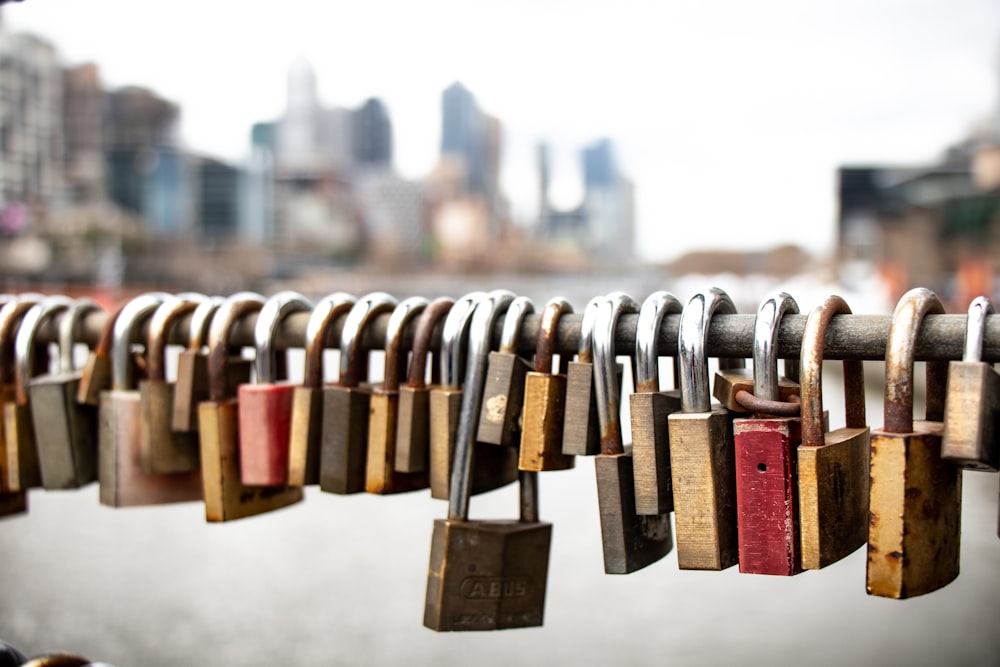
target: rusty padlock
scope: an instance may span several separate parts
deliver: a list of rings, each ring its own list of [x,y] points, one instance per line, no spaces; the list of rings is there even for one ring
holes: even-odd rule
[[[563,297],[555,297],[547,303],[542,315],[539,330],[534,369],[526,374],[524,382],[524,395],[522,413],[522,429],[519,456],[519,469],[527,471],[564,470],[574,468],[576,457],[564,454],[562,449],[566,394],[566,375],[553,369],[553,364],[558,322],[562,315],[573,312],[571,304]]]
[[[302,385],[295,387],[292,400],[292,417],[289,440],[288,484],[296,486],[319,484],[319,467],[321,440],[324,376],[324,353],[330,332],[337,321],[348,313],[357,300],[355,296],[342,292],[334,292],[318,300],[313,309],[306,327],[304,380]]]
[[[918,287],[904,294],[894,310],[886,351],[885,425],[871,434],[867,592],[872,595],[901,599],[929,593],[945,586],[958,576],[961,521],[961,468],[941,458],[943,405],[946,392],[946,362],[927,362],[926,420],[913,420],[913,369],[916,339],[921,322],[927,314],[944,314],[944,307],[934,292]]]
[[[501,335],[499,350],[489,352],[485,384],[477,438],[478,442],[506,446],[518,446],[520,441],[525,376],[531,367],[526,360],[517,354],[517,344],[522,323],[526,315],[534,312],[534,303],[526,297],[517,297],[511,303],[507,310]]]
[[[866,424],[864,374],[861,360],[843,360],[846,426],[829,433],[825,426],[822,391],[822,365],[826,332],[831,319],[838,314],[850,314],[851,310],[841,297],[831,296],[810,313],[805,328],[801,350],[801,397],[802,441],[798,449],[798,501],[801,542],[801,560],[803,569],[820,569],[843,558],[866,543],[868,524],[868,495],[870,430]]]
[[[135,381],[136,370],[132,350],[133,341],[137,339],[139,326],[164,302],[162,294],[149,293],[134,298],[125,304],[114,321],[110,351],[111,373],[111,388],[101,392],[99,412],[99,436],[98,463],[101,504],[116,507],[148,505],[198,500],[202,495],[199,475],[195,472],[164,475],[147,473],[142,470],[139,437],[141,414],[140,396]]]
[[[188,347],[178,355],[171,422],[173,432],[197,434],[198,428],[197,416],[199,403],[208,399],[208,356],[203,349],[207,340],[208,330],[212,317],[225,299],[220,296],[213,296],[199,303],[191,315],[189,324]],[[246,373],[245,377],[231,379],[235,385],[249,380],[249,364],[242,364],[235,368]]]

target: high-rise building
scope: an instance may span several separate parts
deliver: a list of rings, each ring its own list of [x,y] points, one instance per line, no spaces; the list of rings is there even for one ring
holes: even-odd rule
[[[105,176],[104,143],[104,114],[106,102],[106,95],[101,83],[97,64],[89,63],[64,70],[63,87],[63,125],[65,148],[65,176],[71,201],[80,204],[93,204],[103,201]]]
[[[442,93],[442,118],[441,151],[442,158],[457,159],[465,173],[465,186],[468,192],[478,194],[485,194],[485,150],[486,121],[472,93],[459,82],[455,82]]]
[[[393,149],[393,138],[391,121],[384,103],[379,98],[369,98],[353,113],[353,156],[358,166],[363,168],[374,167],[388,167],[392,165]]]

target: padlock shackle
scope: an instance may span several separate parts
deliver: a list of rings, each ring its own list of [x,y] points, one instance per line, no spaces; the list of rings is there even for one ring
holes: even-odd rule
[[[488,354],[491,347],[491,336],[496,322],[506,311],[516,296],[509,291],[500,289],[489,292],[479,300],[473,312],[469,329],[468,359],[466,365],[465,379],[453,457],[453,466],[450,482],[449,507],[449,519],[467,520],[473,467],[473,451],[482,404]]]
[[[527,315],[533,313],[535,309],[533,301],[529,298],[524,296],[518,296],[511,303],[506,313],[502,330],[499,349],[500,352],[513,355],[517,355],[517,343],[522,323]]]
[[[580,337],[577,354],[577,360],[582,363],[593,363],[593,335],[597,311],[605,297],[599,296],[591,299],[584,308],[581,322]]]
[[[913,429],[913,371],[916,341],[920,324],[926,314],[945,314],[945,308],[935,293],[925,288],[914,288],[903,295],[893,311],[885,357],[884,431],[891,433],[910,433]],[[943,403],[945,391],[947,362],[926,362],[926,396],[927,420],[940,421],[943,417]]]
[[[249,315],[259,313],[265,302],[264,296],[250,292],[242,292],[227,298],[216,311],[212,318],[209,331],[208,373],[209,387],[209,401],[220,402],[230,398],[234,395],[229,386],[227,368],[230,352],[229,335],[241,319]]]
[[[638,303],[631,297],[623,292],[616,291],[608,294],[597,310],[594,332],[594,387],[600,432],[601,455],[615,455],[624,453],[620,419],[620,388],[617,382],[616,356],[614,346],[616,325],[621,315],[627,313],[637,313],[640,308]]]
[[[39,294],[34,293],[21,296],[6,303],[0,310],[0,386],[10,385],[16,382],[15,353],[15,342],[17,330],[26,313],[45,298]]]
[[[76,332],[78,325],[88,314],[104,310],[98,304],[89,299],[77,299],[59,319],[58,343],[60,358],[59,371],[63,373],[69,373],[76,370],[74,355],[74,348],[76,341]]]
[[[563,297],[557,296],[548,301],[541,315],[535,358],[534,371],[551,375],[557,334],[558,322],[563,315],[573,313],[573,308],[569,301]]]
[[[779,327],[782,316],[787,313],[799,314],[799,306],[792,296],[783,291],[776,291],[765,297],[759,306],[755,320],[753,343],[753,366],[754,394],[757,398],[769,401],[779,401],[777,361],[777,347]]]
[[[384,292],[373,292],[361,297],[350,310],[341,333],[340,344],[340,369],[337,385],[346,388],[356,388],[361,380],[362,368],[367,367],[362,356],[369,354],[359,344],[364,329],[376,316],[393,310],[398,303],[395,297]]]
[[[28,381],[37,373],[34,367],[35,357],[35,341],[38,329],[45,320],[66,310],[72,304],[72,300],[64,296],[52,296],[45,299],[29,309],[22,319],[15,338],[15,399],[18,405],[28,405]]]
[[[464,295],[455,301],[445,320],[442,331],[439,362],[442,387],[448,389],[457,389],[461,386],[463,366],[463,350],[474,311],[479,302],[486,297],[486,292],[476,291]]]
[[[198,352],[205,346],[212,317],[226,298],[219,296],[212,296],[206,298],[199,303],[191,315],[189,323],[188,350]]]
[[[691,297],[683,309],[679,326],[678,347],[678,358],[680,367],[681,411],[685,413],[709,412],[711,408],[711,396],[709,392],[709,381],[707,347],[707,341],[711,318],[717,312],[727,314],[736,314],[736,308],[728,294],[720,288],[714,287]]]
[[[346,315],[358,300],[354,295],[344,292],[335,292],[321,298],[316,302],[306,326],[305,339],[304,387],[318,390],[322,387],[324,379],[324,365],[323,358],[329,331],[339,318]]]
[[[830,322],[835,316],[852,314],[850,307],[843,298],[831,294],[809,314],[803,335],[800,357],[801,389],[801,424],[802,446],[818,447],[824,444],[825,436],[823,413],[822,375],[823,355],[826,335]],[[866,409],[863,364],[861,360],[844,360],[843,364],[846,423],[847,428],[862,428],[866,426]]]
[[[640,308],[635,337],[636,392],[659,392],[659,360],[658,349],[659,332],[663,317],[669,313],[681,313],[683,309],[681,302],[672,294],[666,291],[656,291],[647,297]]]
[[[421,315],[430,302],[424,297],[410,297],[400,302],[392,312],[387,325],[386,333],[384,361],[383,390],[394,392],[399,390],[402,375],[405,375],[407,357],[403,349],[403,338],[405,330],[412,321]]]
[[[451,297],[439,297],[430,303],[417,320],[407,378],[407,387],[415,389],[422,389],[426,387],[426,366],[435,327],[448,315],[455,302]]]
[[[989,314],[994,314],[995,310],[989,298],[985,296],[979,296],[974,299],[969,306],[962,361],[971,362],[982,362],[982,354],[983,342],[985,337],[986,319]]]
[[[121,311],[115,322],[111,352],[111,360],[112,390],[127,390],[134,389],[133,360],[131,356],[132,342],[135,337],[134,333],[143,320],[150,315],[163,303],[171,297],[162,293],[147,293],[138,296],[129,301]]]
[[[277,350],[274,343],[280,324],[285,318],[294,313],[311,311],[313,305],[307,298],[297,292],[285,290],[275,293],[265,303],[258,315],[254,329],[256,384],[273,383],[278,380]]]
[[[169,338],[170,329],[177,320],[196,309],[202,303],[192,298],[184,298],[179,295],[166,300],[154,311],[148,328],[146,349],[147,371],[146,375],[149,380],[159,382],[166,380],[166,350]],[[185,296],[194,297],[190,294]]]

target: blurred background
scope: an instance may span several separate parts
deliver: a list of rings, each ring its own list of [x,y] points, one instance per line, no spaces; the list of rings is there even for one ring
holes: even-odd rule
[[[1000,4],[997,0],[688,2],[453,1],[336,3],[238,1],[24,0],[0,7],[0,278],[5,292],[88,294],[108,306],[148,289],[218,293],[295,289],[313,298],[337,290],[435,297],[504,286],[542,303],[562,293],[580,310],[590,297],[619,288],[640,299],[665,288],[682,298],[715,283],[748,313],[772,287],[784,287],[806,312],[832,291],[844,295],[856,313],[888,314],[903,291],[929,286],[957,313],[976,295],[996,295],[1000,242]],[[472,636],[437,636],[420,626],[431,523],[446,508],[422,496],[341,498],[310,492],[302,505],[234,525],[205,526],[198,505],[115,511],[97,506],[96,490],[31,494],[31,514],[0,523],[0,636],[29,652],[66,647],[119,665],[461,663],[773,664],[779,659],[817,665],[887,663],[996,665],[1000,654],[996,476],[966,473],[962,576],[942,592],[902,603],[869,598],[864,594],[864,555],[790,579],[677,571],[675,555],[631,577],[604,577],[591,461],[542,478],[542,514],[556,525],[545,628]],[[473,513],[511,515],[514,491],[505,488],[473,503]],[[881,424],[881,364],[869,362],[869,423]],[[843,423],[839,400],[831,408],[831,424]]]

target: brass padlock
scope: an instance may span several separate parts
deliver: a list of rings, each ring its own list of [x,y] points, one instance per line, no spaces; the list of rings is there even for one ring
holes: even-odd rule
[[[643,515],[655,515],[673,512],[673,493],[670,469],[669,437],[667,415],[680,409],[680,390],[660,391],[658,341],[663,317],[670,313],[681,313],[682,305],[675,296],[665,291],[658,291],[648,296],[640,308],[635,337],[636,386],[629,398],[636,513]]]
[[[423,625],[437,631],[490,630],[537,626],[543,623],[552,524],[538,521],[537,498],[537,473],[520,472],[520,517],[518,521],[468,521],[468,512],[477,452],[474,446],[480,412],[490,334],[496,319],[509,305],[513,295],[498,289],[484,297],[476,308],[471,325],[468,366],[458,425],[450,483],[448,518],[434,522]],[[485,445],[479,451],[513,449]]]
[[[278,382],[279,362],[275,347],[275,339],[280,325],[290,314],[310,311],[312,304],[303,296],[293,291],[280,291],[267,300],[257,318],[254,331],[256,355],[255,362],[256,377],[254,382],[240,384],[238,388],[241,476],[242,483],[251,486],[280,486],[288,483],[289,469],[289,440],[292,417],[292,402],[295,385],[288,382]]]
[[[563,433],[563,453],[567,455],[580,456],[592,456],[600,453],[600,430],[598,425],[596,400],[594,395],[593,330],[597,310],[603,297],[594,297],[584,308],[580,332],[580,338],[576,360],[568,363],[565,413]]]
[[[320,466],[320,487],[323,491],[341,494],[365,492],[368,435],[367,433],[371,391],[361,372],[367,367],[368,350],[363,348],[361,341],[364,329],[380,314],[392,312],[398,301],[385,292],[374,292],[361,297],[349,312],[341,333],[340,346],[340,372],[336,384],[323,388],[323,399]]]
[[[198,430],[198,407],[201,402],[208,399],[208,356],[203,350],[207,339],[208,329],[213,315],[224,301],[223,296],[210,297],[198,304],[190,316],[188,343],[187,348],[178,354],[171,421],[171,427],[174,432],[196,434]],[[234,385],[249,379],[249,365],[241,365],[248,372],[245,379],[234,380]]]
[[[730,413],[717,404],[713,406],[709,393],[707,343],[710,319],[715,312],[736,313],[730,297],[722,289],[712,288],[692,297],[683,308],[679,329],[678,352],[681,379],[681,411],[670,414],[668,420],[678,565],[682,569],[722,570],[736,564],[738,557],[734,448]]]
[[[927,362],[926,420],[913,420],[913,370],[916,340],[920,323],[927,314],[944,314],[944,307],[934,292],[917,287],[905,293],[894,310],[886,351],[885,425],[871,434],[867,591],[872,595],[893,598],[908,598],[931,592],[945,586],[958,576],[961,520],[961,469],[941,457],[942,424],[946,377],[945,362]]]
[[[82,369],[76,369],[74,355],[75,331],[82,318],[101,309],[96,303],[86,299],[74,302],[61,314],[59,322],[59,372],[37,375],[31,379],[28,386],[29,402],[38,450],[39,464],[43,487],[48,490],[77,488],[97,480],[97,410],[93,406],[82,404],[76,400]]]
[[[524,396],[522,412],[522,429],[519,456],[519,469],[528,471],[559,470],[572,469],[575,464],[575,457],[564,454],[562,448],[566,395],[566,374],[554,371],[553,362],[558,322],[562,315],[574,312],[571,304],[563,297],[555,297],[547,303],[542,315],[539,330],[534,369],[526,374],[524,382]]]
[[[289,440],[288,484],[295,486],[314,485],[319,483],[319,467],[321,440],[324,376],[324,354],[329,334],[338,320],[349,312],[357,300],[355,296],[342,292],[334,292],[318,300],[313,309],[306,327],[304,380],[302,385],[294,388],[292,400],[292,413]]]
[[[866,424],[863,365],[861,360],[843,360],[846,426],[828,433],[824,423],[822,388],[822,368],[825,337],[830,320],[838,314],[850,314],[851,310],[841,297],[831,296],[809,314],[801,345],[801,397],[802,441],[797,451],[798,465],[798,501],[801,542],[801,560],[803,569],[819,569],[838,561],[856,550],[866,542],[868,526],[868,506],[870,430]]]
[[[171,329],[178,320],[196,310],[201,303],[195,300],[171,297],[163,302],[155,311],[150,320],[146,345],[147,355],[146,378],[139,382],[141,412],[140,429],[140,459],[144,471],[148,473],[170,473],[191,472],[199,469],[198,437],[196,432],[175,432],[172,428],[176,383],[167,381],[166,366],[166,350]]]
[[[209,335],[209,400],[199,404],[199,433],[201,468],[201,482],[205,500],[206,520],[210,522],[223,522],[247,517],[279,509],[301,501],[303,497],[302,488],[289,486],[248,486],[242,483],[240,475],[239,428],[239,410],[235,387],[230,381],[229,365],[231,361],[230,333],[243,318],[258,314],[264,303],[264,298],[252,293],[242,292],[227,298],[212,318]]]
[[[365,489],[368,493],[381,494],[401,493],[429,487],[429,479],[426,472],[410,473],[399,472],[395,469],[400,377],[406,373],[406,354],[402,347],[404,331],[425,309],[429,304],[428,300],[421,297],[411,297],[400,302],[393,311],[386,329],[383,382],[372,390],[370,401]]]
[[[753,393],[744,392],[736,394],[736,401],[751,411],[751,416],[734,419],[733,426],[735,452],[739,569],[741,573],[789,576],[802,572],[797,499],[797,467],[796,450],[801,440],[800,404],[779,402],[777,363],[777,338],[781,319],[785,313],[798,313],[798,304],[786,292],[776,292],[766,297],[759,306],[755,321],[753,344]]]
[[[439,297],[430,303],[417,321],[406,385],[399,388],[399,402],[396,441],[395,470],[404,473],[429,472],[430,433],[430,387],[426,381],[427,364],[433,333],[438,324],[443,324],[455,301],[448,297]],[[440,369],[441,364],[435,362],[431,369]],[[434,374],[440,378],[440,372]]]
[[[101,392],[99,412],[99,432],[98,465],[101,503],[113,507],[149,505],[197,500],[202,497],[198,472],[192,472],[164,475],[147,473],[142,470],[139,437],[141,414],[140,396],[135,381],[135,361],[132,355],[132,346],[140,326],[165,300],[160,294],[148,293],[130,300],[120,311],[114,322],[110,352],[111,370],[111,388]]]
[[[995,310],[987,297],[978,297],[971,303],[968,314],[964,351],[962,361],[950,362],[948,370],[948,399],[945,405],[942,458],[966,469],[994,472],[1000,469],[1000,431],[997,427],[1000,419],[1000,377],[991,364],[981,361],[986,317]]]
[[[595,466],[601,525],[605,572],[609,574],[629,574],[663,558],[674,547],[669,512],[652,515],[636,514],[634,473],[632,453],[624,448],[620,422],[620,387],[617,381],[614,341],[617,322],[621,314],[638,312],[639,306],[629,295],[613,291],[598,308],[594,331],[595,392],[601,435],[601,452],[595,459]]]
[[[517,342],[524,317],[534,311],[534,303],[526,297],[517,297],[511,303],[507,310],[502,331],[499,350],[490,352],[488,356],[486,378],[477,438],[478,442],[506,446],[519,446],[521,430],[521,412],[523,407],[525,374],[531,369],[528,362],[517,354]]]

